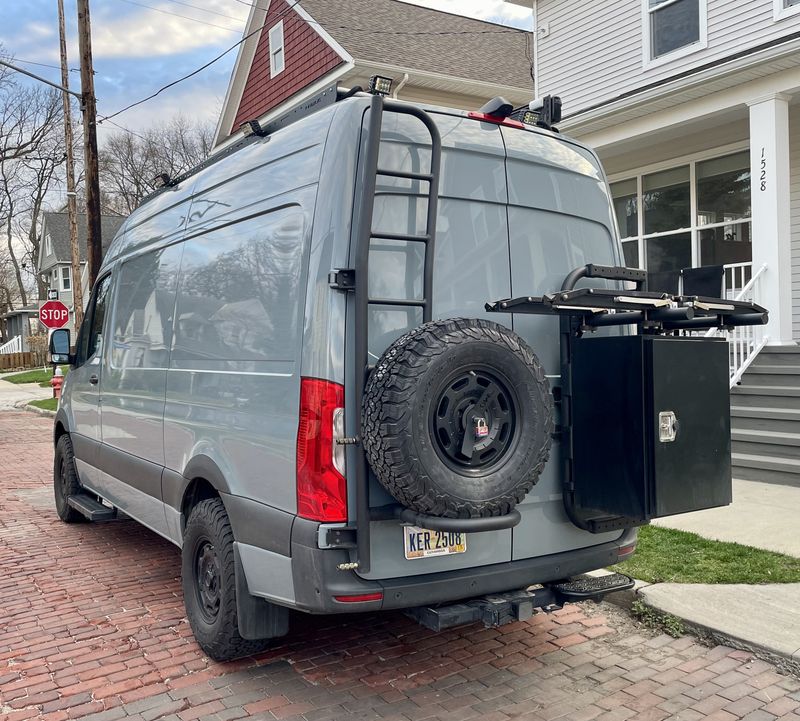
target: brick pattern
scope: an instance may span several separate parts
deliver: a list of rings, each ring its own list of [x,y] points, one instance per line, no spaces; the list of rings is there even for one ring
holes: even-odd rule
[[[610,622],[594,605],[575,606],[495,630],[472,626],[434,635],[398,613],[335,617],[294,616],[292,634],[258,657],[221,665],[206,659],[194,641],[183,613],[177,549],[132,521],[69,525],[58,522],[52,506],[50,421],[28,413],[0,413],[0,572],[5,582],[0,587],[0,719],[132,721],[226,721],[245,717],[307,721],[381,719],[385,721],[548,720],[636,720],[800,721],[800,681],[747,653],[722,646],[711,649],[688,637],[674,639]]]
[[[305,87],[312,84],[344,61],[295,10],[289,10],[290,5],[284,0],[272,0],[264,25],[232,128],[234,133],[243,122],[260,117]],[[285,70],[274,78],[270,78],[269,29],[282,19],[284,26],[284,42]]]

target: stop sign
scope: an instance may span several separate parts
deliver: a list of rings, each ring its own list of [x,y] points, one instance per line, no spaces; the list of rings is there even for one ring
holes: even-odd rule
[[[60,328],[67,324],[69,320],[69,309],[63,302],[56,300],[48,300],[39,308],[39,321],[46,327],[50,329]]]

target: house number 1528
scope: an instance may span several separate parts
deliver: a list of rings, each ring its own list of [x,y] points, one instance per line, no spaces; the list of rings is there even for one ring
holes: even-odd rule
[[[760,164],[760,189],[762,192],[766,191],[767,187],[766,179],[767,173],[766,169],[767,163],[765,155],[765,149],[763,146],[762,149]]]

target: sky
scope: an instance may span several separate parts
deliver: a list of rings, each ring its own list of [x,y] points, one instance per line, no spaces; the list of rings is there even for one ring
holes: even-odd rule
[[[110,115],[125,106],[150,94],[162,86],[196,69],[240,40],[250,7],[248,0],[91,0],[92,37],[95,73],[95,88],[99,115]],[[0,0],[0,43],[4,57],[12,56],[16,63],[53,81],[60,82],[59,69],[30,63],[59,66],[59,49],[56,0]],[[141,129],[179,114],[217,122],[237,53],[234,49],[221,60],[192,78],[161,94],[157,98],[117,116],[113,121],[131,130]],[[532,22],[530,10],[499,0],[412,0],[417,4],[480,19],[530,29]],[[71,89],[79,90],[75,0],[64,0],[67,25],[69,65],[77,70],[70,74]],[[101,128],[100,141],[110,125],[106,122]]]

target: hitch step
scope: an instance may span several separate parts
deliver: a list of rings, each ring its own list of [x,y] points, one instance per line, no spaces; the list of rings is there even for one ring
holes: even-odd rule
[[[625,574],[616,573],[607,575],[593,577],[589,576],[581,577],[566,582],[553,585],[552,587],[558,599],[562,603],[595,599],[600,599],[607,594],[632,588],[635,580]]]
[[[481,621],[487,628],[530,619],[537,610],[554,611],[563,607],[550,587],[539,587],[469,599],[462,602],[444,606],[419,607],[406,610],[406,614],[428,629],[438,632],[446,629]]]
[[[67,498],[68,505],[73,508],[86,517],[89,521],[102,521],[115,519],[117,515],[116,509],[104,505],[95,498],[89,495],[81,493],[81,494],[72,495]]]

